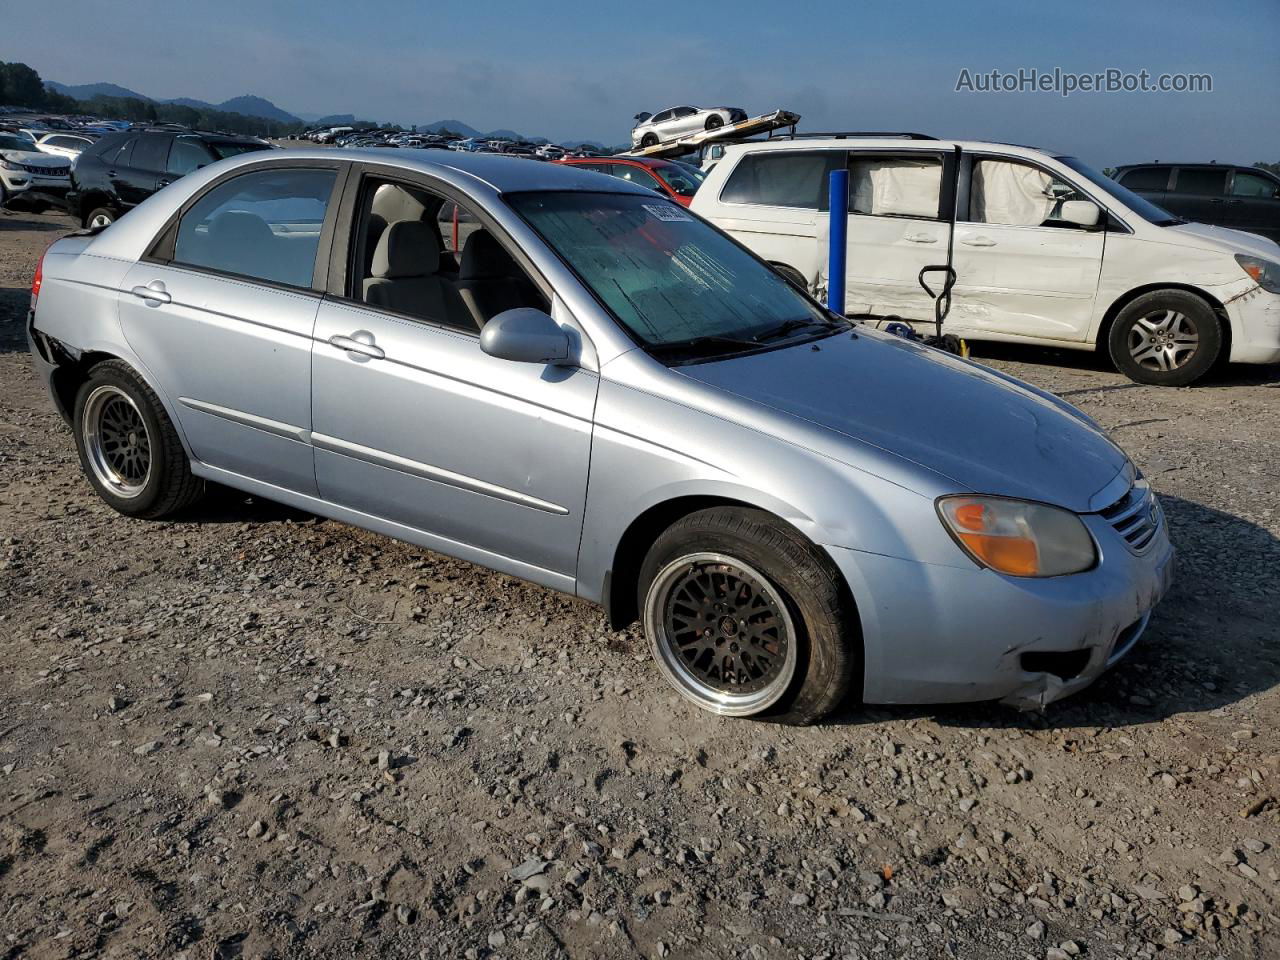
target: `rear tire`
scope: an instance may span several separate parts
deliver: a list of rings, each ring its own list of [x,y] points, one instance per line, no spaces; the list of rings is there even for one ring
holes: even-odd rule
[[[683,697],[709,712],[731,716],[758,716],[789,724],[811,724],[837,707],[853,687],[862,663],[859,621],[845,595],[841,575],[827,556],[795,530],[764,511],[740,507],[717,507],[688,514],[661,534],[647,554],[638,579],[638,603],[654,657],[663,675]]]
[[[108,206],[101,206],[93,209],[84,219],[83,224],[86,229],[90,229],[96,226],[107,227],[116,221],[119,216],[118,212],[113,208]]]
[[[1135,382],[1163,386],[1186,386],[1198,380],[1211,369],[1220,354],[1224,340],[1221,322],[1212,307],[1200,296],[1184,290],[1157,290],[1138,297],[1121,310],[1112,324],[1108,338],[1109,353],[1118,370]]]
[[[73,427],[82,468],[92,487],[109,506],[126,516],[156,519],[174,514],[198,500],[204,491],[204,482],[191,473],[188,458],[176,431],[154,391],[126,362],[112,359],[94,366],[77,394],[73,416]]]

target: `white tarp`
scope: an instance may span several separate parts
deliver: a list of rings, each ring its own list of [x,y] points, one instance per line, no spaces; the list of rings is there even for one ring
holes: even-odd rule
[[[850,187],[853,199],[852,211],[859,214],[937,217],[941,184],[941,164],[936,161],[921,161],[894,159],[855,160],[850,163]]]
[[[971,190],[971,208],[975,222],[1013,225],[1038,226],[1048,219],[1055,206],[1055,200],[1048,191],[1053,179],[1050,175],[1026,164],[981,160],[974,165]]]

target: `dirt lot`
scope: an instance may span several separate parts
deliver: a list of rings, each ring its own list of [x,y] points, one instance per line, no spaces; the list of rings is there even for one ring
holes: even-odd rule
[[[0,957],[450,957],[1041,958],[1280,956],[1280,589],[1280,369],[1231,369],[1197,390],[1133,386],[1092,358],[1033,351],[986,352],[986,361],[1066,396],[1108,427],[1155,482],[1181,553],[1176,584],[1135,653],[1092,689],[1037,716],[997,707],[850,709],[812,730],[711,718],[685,705],[660,681],[637,631],[610,632],[599,611],[536,587],[370,534],[223,491],[176,524],[124,520],[96,499],[79,473],[70,436],[31,373],[20,328],[37,253],[70,224],[56,217],[0,213],[0,949]]]

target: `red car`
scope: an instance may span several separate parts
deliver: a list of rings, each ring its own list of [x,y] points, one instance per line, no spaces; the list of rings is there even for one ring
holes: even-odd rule
[[[705,178],[704,172],[694,166],[677,161],[655,158],[616,157],[567,157],[557,162],[611,175],[650,189],[669,197],[682,205],[689,206],[696,191]]]

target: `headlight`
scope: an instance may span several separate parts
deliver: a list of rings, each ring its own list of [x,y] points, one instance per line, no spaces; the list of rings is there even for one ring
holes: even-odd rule
[[[944,524],[960,546],[980,565],[1008,575],[1023,577],[1050,577],[1080,572],[1091,568],[1096,563],[1096,552],[1093,540],[1080,517],[1070,511],[1038,503],[996,497],[964,495],[940,498],[937,502],[938,512]]]
[[[0,158],[0,169],[3,169],[13,171],[20,171],[24,168],[19,164]]]
[[[1260,258],[1242,254],[1238,254],[1234,257],[1243,270],[1266,291],[1273,293],[1280,293],[1280,264]]]

